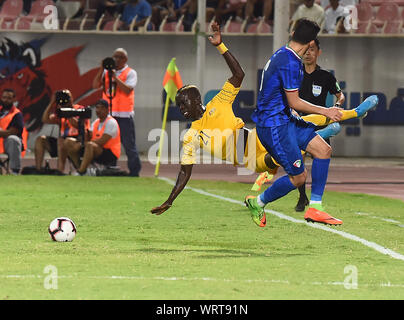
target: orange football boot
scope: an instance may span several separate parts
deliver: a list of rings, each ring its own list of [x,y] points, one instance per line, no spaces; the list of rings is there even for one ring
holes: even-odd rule
[[[304,216],[304,219],[309,222],[314,222],[326,224],[331,225],[339,225],[343,224],[343,221],[339,219],[333,217],[326,213],[315,208],[311,206],[307,210]]]

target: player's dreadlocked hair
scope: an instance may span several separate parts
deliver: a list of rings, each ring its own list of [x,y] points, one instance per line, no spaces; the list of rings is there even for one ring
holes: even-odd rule
[[[194,85],[184,85],[184,86],[179,89],[178,88],[177,95],[181,93],[183,91],[188,89],[195,88],[197,89],[198,88]]]
[[[194,91],[194,93],[200,94],[198,88],[194,85],[185,85],[179,89],[178,90],[176,94],[176,98],[175,98],[177,103],[178,99],[186,92],[189,90],[192,91]]]

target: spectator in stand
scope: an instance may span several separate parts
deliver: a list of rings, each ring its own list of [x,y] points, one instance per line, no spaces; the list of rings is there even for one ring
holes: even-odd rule
[[[71,18],[71,19],[75,19],[79,18],[83,16],[86,2],[86,0],[80,0],[80,6],[78,10]],[[26,1],[28,0],[24,0]]]
[[[23,7],[22,14],[24,15],[28,15],[30,12],[33,0],[23,0]],[[1,7],[4,1],[1,1],[0,3],[0,7]]]
[[[158,30],[165,16],[168,15],[168,0],[150,0],[148,1],[152,8],[152,15],[151,22],[153,25],[154,30]]]
[[[340,5],[345,7],[351,5],[351,6],[355,6],[360,3],[360,0],[340,0]],[[325,11],[327,9],[330,7],[330,0],[321,0],[321,5]]]
[[[164,7],[160,7],[160,12],[156,19],[161,21],[167,16],[167,22],[174,22],[179,20],[184,15],[183,21],[184,31],[191,31],[197,16],[198,4],[197,0],[168,0],[163,2],[167,5],[167,9]],[[206,0],[206,22],[210,22],[215,15],[216,9],[218,5],[219,1],[217,0]]]
[[[197,11],[198,5],[197,0],[187,0],[179,9],[179,16],[177,13],[177,17],[182,17],[180,16],[184,15],[183,21],[184,31],[190,31],[192,30],[192,26],[197,16]]]
[[[96,26],[98,22],[102,15],[106,12],[113,16],[114,16],[116,12],[118,14],[122,14],[126,1],[124,0],[99,0],[98,4],[97,5],[96,13],[94,18],[94,22]]]
[[[231,19],[236,21],[241,22],[244,20],[244,11],[247,0],[219,0],[215,14],[216,18],[216,21],[219,21],[221,25],[225,24],[228,19]]]
[[[341,16],[337,18],[336,23],[336,33],[339,34],[347,34],[349,33],[345,28],[344,22],[345,18],[344,16]]]
[[[181,16],[181,7],[188,1],[186,0],[148,0],[152,7],[152,16],[151,21],[155,28],[155,30],[158,30],[163,20],[167,17],[167,22],[176,22]]]
[[[127,30],[132,22],[132,21],[136,16],[136,21],[134,25],[133,30],[137,30],[138,27],[144,26],[147,19],[152,13],[152,9],[150,4],[145,0],[128,0],[128,1],[123,10],[121,20],[123,24],[120,29],[123,30]],[[152,30],[152,25],[150,22],[146,30]]]
[[[340,17],[344,17],[348,15],[350,13],[345,10],[343,6],[340,5],[340,0],[330,0],[330,6],[329,8],[325,10],[324,28],[324,32],[326,33],[335,34],[336,32],[337,19]]]
[[[181,15],[181,14],[180,10],[182,6],[184,6],[187,1],[188,0],[167,0],[167,10],[166,14],[168,15],[168,21],[172,22],[173,21],[178,21],[178,19]]]
[[[267,23],[272,24],[273,19],[274,7],[274,0],[247,0],[245,7],[245,16],[248,22],[248,23],[252,23],[256,22],[258,17],[264,17],[264,21]]]
[[[214,17],[216,21],[217,20],[216,13],[220,0],[206,0],[206,22],[210,23],[213,19]],[[234,0],[230,2],[238,2],[238,0]]]
[[[303,0],[289,0],[290,4],[290,14],[292,15],[303,2]],[[316,0],[316,3],[319,4],[319,0]]]
[[[324,9],[319,5],[315,3],[314,4],[314,0],[304,0],[302,5],[301,4],[293,15],[290,24],[293,30],[293,25],[299,20],[303,18],[306,18],[317,23],[320,27],[323,25],[324,21]]]

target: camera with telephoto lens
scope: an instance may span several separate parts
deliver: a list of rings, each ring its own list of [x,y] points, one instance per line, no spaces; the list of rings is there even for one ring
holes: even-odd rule
[[[65,118],[78,117],[82,119],[90,119],[92,116],[92,112],[90,107],[81,108],[79,109],[71,108],[65,107],[67,108],[61,107],[56,110],[56,113],[59,118]]]
[[[60,90],[55,92],[55,100],[57,105],[62,106],[67,104],[71,102],[71,100],[70,96],[67,92],[63,90]]]
[[[104,59],[102,63],[104,69],[108,70],[109,71],[115,69],[116,69],[116,64],[114,59],[110,57],[108,57]]]

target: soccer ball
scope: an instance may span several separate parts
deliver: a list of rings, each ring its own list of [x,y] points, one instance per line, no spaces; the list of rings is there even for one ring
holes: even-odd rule
[[[53,241],[62,242],[72,242],[75,237],[77,230],[75,225],[73,221],[70,219],[66,217],[60,217],[55,219],[50,223],[48,230],[48,231]]]

